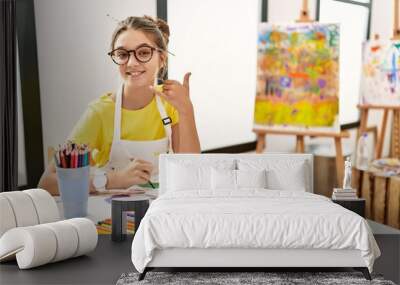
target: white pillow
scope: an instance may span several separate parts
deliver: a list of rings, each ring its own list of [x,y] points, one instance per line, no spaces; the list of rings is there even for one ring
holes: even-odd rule
[[[212,168],[211,173],[211,186],[213,190],[223,189],[228,190],[236,190],[242,188],[266,188],[266,170],[232,170],[218,169]]]
[[[277,160],[267,160],[263,159],[247,160],[240,159],[238,162],[238,170],[260,170],[265,169],[266,171],[267,188],[273,190],[281,190],[302,191],[306,191],[308,183],[312,183],[307,181],[307,172],[308,170],[307,165],[304,160],[285,159]]]
[[[231,160],[223,161],[225,160],[217,161],[196,161],[184,160],[180,161],[176,160],[174,161],[169,161],[167,165],[167,191],[183,191],[193,189],[211,190],[211,168],[231,170],[235,168],[235,161]]]
[[[236,170],[236,174],[237,188],[267,188],[267,181],[266,170],[264,169],[262,170]]]
[[[236,170],[224,169],[220,169],[212,168],[211,171],[211,188],[214,190],[222,189],[235,190],[236,188]]]
[[[267,179],[268,183],[267,184],[268,189],[275,190],[279,190],[302,191],[306,191],[306,184],[304,167],[298,166],[292,169],[288,172],[276,169],[272,169],[267,171]]]

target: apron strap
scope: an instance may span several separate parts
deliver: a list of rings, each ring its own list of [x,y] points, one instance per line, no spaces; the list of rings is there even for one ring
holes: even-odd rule
[[[172,127],[171,129],[172,120],[168,115],[165,109],[164,104],[162,104],[161,98],[158,96],[156,96],[156,99],[157,107],[159,111],[164,127],[166,135],[168,139],[169,151],[169,153],[173,153],[172,146]]]
[[[121,84],[116,94],[116,98],[114,114],[114,128],[113,141],[120,141],[121,139],[121,120],[122,104],[123,84]]]
[[[121,119],[123,84],[121,84],[116,94],[116,99],[114,115],[114,128],[113,141],[121,141]],[[168,116],[160,97],[156,95],[156,102],[158,110],[160,114],[168,141],[169,148],[169,153],[173,153],[172,146],[172,129],[171,127],[172,119]]]

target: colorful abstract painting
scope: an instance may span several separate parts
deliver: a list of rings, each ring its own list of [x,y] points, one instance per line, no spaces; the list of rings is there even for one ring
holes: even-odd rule
[[[262,23],[259,28],[258,41],[257,86],[254,121],[256,126],[308,128],[333,129],[338,129],[339,99],[339,28],[338,24],[324,24],[316,23],[281,25]]]
[[[400,41],[386,41],[372,40],[364,43],[361,91],[360,104],[400,106]]]

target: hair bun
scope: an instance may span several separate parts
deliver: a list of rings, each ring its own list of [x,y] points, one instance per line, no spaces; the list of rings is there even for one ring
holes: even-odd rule
[[[165,40],[165,41],[167,45],[169,41],[170,31],[167,22],[162,19],[158,18],[155,18],[155,19],[147,15],[143,17],[149,20],[155,24],[161,32]]]
[[[164,37],[167,44],[168,44],[170,33],[169,24],[168,26],[167,22],[162,19],[157,18],[157,25],[160,30],[162,33]]]

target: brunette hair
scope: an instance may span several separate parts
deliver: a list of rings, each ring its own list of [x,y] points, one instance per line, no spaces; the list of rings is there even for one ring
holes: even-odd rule
[[[142,17],[131,16],[119,22],[116,28],[113,33],[110,47],[112,51],[116,41],[119,35],[123,32],[131,28],[135,30],[141,31],[152,38],[157,47],[162,50],[165,58],[164,66],[160,69],[159,73],[159,77],[163,78],[167,71],[166,63],[167,57],[167,46],[169,41],[169,37],[170,33],[168,24],[164,20],[157,18],[153,18],[146,15]]]

